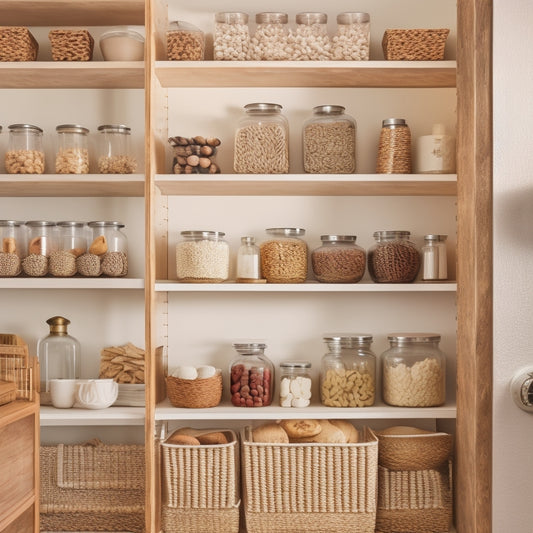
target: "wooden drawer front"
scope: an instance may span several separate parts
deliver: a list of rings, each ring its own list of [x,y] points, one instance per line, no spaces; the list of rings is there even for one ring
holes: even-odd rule
[[[20,516],[4,529],[0,533],[32,533],[35,531],[34,526],[34,506],[32,505]]]

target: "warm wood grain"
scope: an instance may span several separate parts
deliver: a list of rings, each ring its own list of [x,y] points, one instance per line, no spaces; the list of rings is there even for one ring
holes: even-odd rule
[[[36,514],[38,507],[35,503],[34,497],[31,497],[13,510],[13,515],[18,517],[3,529],[0,523],[0,533],[38,533],[39,529],[38,520],[38,514]],[[37,516],[37,524],[36,521],[35,516]]]

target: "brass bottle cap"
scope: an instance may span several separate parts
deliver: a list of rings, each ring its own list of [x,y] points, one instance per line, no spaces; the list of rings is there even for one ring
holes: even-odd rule
[[[55,335],[67,335],[68,333],[67,328],[70,323],[69,319],[59,316],[55,316],[50,318],[46,321],[50,328],[50,334]]]

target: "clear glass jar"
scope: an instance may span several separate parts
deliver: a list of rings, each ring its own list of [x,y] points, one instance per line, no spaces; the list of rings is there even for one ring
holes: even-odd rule
[[[98,172],[102,174],[130,174],[135,172],[137,168],[137,162],[132,152],[131,145],[131,128],[124,125],[101,125],[97,128],[99,133],[98,138]]]
[[[237,282],[254,282],[261,279],[260,264],[260,248],[255,243],[255,238],[250,236],[241,237],[241,244],[237,253]]]
[[[396,333],[387,335],[391,347],[382,354],[382,377],[383,399],[388,405],[411,407],[426,407],[439,406],[445,404],[445,389],[446,355],[439,349],[440,335],[432,333]]]
[[[204,59],[205,51],[205,35],[199,28],[190,23],[185,21],[178,20],[170,22],[166,34],[167,60],[175,60],[200,61]]]
[[[376,373],[376,357],[370,348],[374,338],[370,334],[361,334],[344,333],[327,335],[323,337],[329,351],[322,357],[320,377],[320,389],[321,401],[323,405],[333,407],[364,407],[373,405],[375,401]]]
[[[49,261],[49,272],[52,276],[59,277],[68,277],[73,276],[77,273],[76,258],[87,252],[87,240],[85,222],[67,221],[61,221],[57,223],[58,249],[50,254]]]
[[[286,361],[280,363],[280,407],[292,407],[299,408],[309,406],[312,395],[312,380],[310,371],[311,367],[311,362],[307,361]]]
[[[176,245],[176,272],[178,281],[196,283],[210,283],[223,282],[229,278],[229,245],[224,239],[225,233],[216,231],[187,231],[180,232],[181,239]]]
[[[287,120],[281,112],[282,106],[274,103],[252,103],[244,106],[246,114],[238,123],[234,145],[234,169],[235,173],[264,174],[281,174],[289,172],[289,125]]]
[[[126,226],[120,222],[112,221],[90,221],[88,226],[92,233],[92,238],[88,253],[99,257],[101,270],[101,274],[111,277],[119,277],[126,276],[128,272],[128,246],[127,237],[121,230]],[[79,269],[79,261],[78,262],[78,271]],[[79,259],[86,254],[83,254]]]
[[[331,59],[331,44],[327,30],[327,14],[319,12],[303,12],[296,14],[295,18],[296,26],[295,31],[290,33],[289,38],[289,44],[291,52],[290,60],[327,60]]]
[[[303,149],[304,171],[308,173],[331,174],[356,173],[356,120],[345,112],[345,107],[338,105],[321,105],[313,108],[313,116],[305,121],[303,127]]]
[[[144,47],[145,39],[143,35],[131,28],[125,27],[117,27],[103,33],[99,40],[99,45],[104,61],[143,61],[144,57]]]
[[[31,277],[41,277],[48,275],[48,263],[50,254],[58,250],[56,225],[55,222],[37,220],[26,222],[28,244],[27,255],[22,262],[23,273]]]
[[[266,279],[268,283],[304,283],[307,277],[308,253],[308,248],[306,243],[302,238],[305,234],[305,229],[299,228],[270,228],[265,230],[270,239],[260,244],[261,258],[261,269],[262,277]]]
[[[0,220],[0,235],[2,246],[0,257],[0,277],[14,277],[19,275],[22,270],[21,262],[26,256],[27,247],[25,225],[24,221],[4,220]]]
[[[251,41],[250,48],[250,59],[255,60],[289,60],[288,45],[288,14],[279,12],[262,12],[255,15],[257,26]]]
[[[264,353],[266,348],[266,344],[254,342],[234,343],[233,347],[239,355],[231,362],[230,368],[231,390],[231,400],[232,404],[238,407],[259,407],[271,405],[274,391],[274,367],[272,363]]]
[[[414,165],[416,173],[445,174],[454,174],[456,171],[456,145],[454,137],[446,134],[446,128],[444,124],[437,123],[433,125],[432,134],[418,137],[416,141],[416,147],[414,153]]]
[[[369,60],[370,34],[370,14],[362,12],[345,12],[337,15],[337,28],[336,32],[332,38],[332,49],[331,60],[349,60],[353,61],[364,60]]]
[[[221,12],[215,14],[215,27],[213,47],[214,47],[214,60],[245,60],[249,59],[250,36],[248,24],[249,15],[241,12]]]
[[[419,271],[421,260],[419,251],[415,244],[410,240],[410,231],[392,230],[390,231],[376,231],[373,235],[376,242],[368,249],[368,268],[370,275],[374,282],[381,283],[406,283],[414,281]]]
[[[55,172],[59,174],[85,174],[89,173],[89,160],[88,139],[89,129],[79,125],[67,124],[56,126],[57,138],[57,146],[55,164]]]
[[[447,269],[447,252],[446,245],[447,235],[432,234],[424,235],[424,244],[422,248],[422,278],[424,281],[435,280],[445,280],[448,278]]]
[[[318,281],[328,283],[356,283],[361,280],[365,272],[366,264],[366,255],[365,250],[356,244],[356,235],[321,235],[322,245],[311,252],[311,261],[314,274]]]
[[[405,174],[411,173],[411,133],[405,119],[393,118],[382,120],[382,127],[379,140],[376,170],[377,173],[386,174]]]
[[[43,174],[45,169],[45,154],[43,148],[43,130],[37,126],[26,124],[13,124],[8,127],[9,131],[9,145],[5,155],[5,169],[7,174]]]

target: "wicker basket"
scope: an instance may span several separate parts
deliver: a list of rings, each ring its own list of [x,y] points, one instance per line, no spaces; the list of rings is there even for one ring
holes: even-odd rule
[[[34,398],[34,380],[38,375],[38,361],[36,357],[30,357],[27,344],[18,335],[1,333],[0,336],[1,345],[0,343],[0,380],[15,383],[16,387],[16,398],[32,401]]]
[[[215,407],[220,403],[222,395],[222,374],[220,369],[218,369],[216,375],[210,378],[190,380],[182,379],[172,376],[167,376],[166,381],[167,394],[171,403],[174,407],[189,408],[204,408]]]
[[[449,29],[388,29],[384,32],[382,43],[385,59],[390,60],[442,60],[444,56],[445,43],[450,31]]]
[[[4,381],[0,381],[0,405],[4,405],[13,401],[16,399],[16,387],[15,383],[11,382]]]
[[[242,437],[243,498],[246,523],[248,531],[270,533],[274,531],[281,533],[333,532],[340,533],[374,533],[377,507],[377,469],[378,447],[377,439],[370,429],[365,428],[363,442],[355,444],[270,444],[252,442],[251,429],[245,428]]]
[[[162,529],[166,533],[239,533],[239,516],[240,498],[238,470],[239,466],[238,444],[235,432],[228,430],[215,430],[225,432],[229,444],[192,446],[161,443],[164,495],[164,503],[162,507]]]
[[[55,29],[49,32],[49,38],[51,45],[52,57],[54,61],[91,61],[94,47],[94,40],[88,30],[81,30]]]
[[[31,33],[28,28],[13,26],[0,26],[0,61],[34,61],[37,57],[39,46],[37,42]]]

